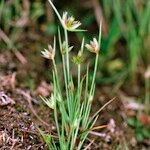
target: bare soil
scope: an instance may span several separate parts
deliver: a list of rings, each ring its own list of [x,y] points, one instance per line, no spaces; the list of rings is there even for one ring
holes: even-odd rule
[[[40,58],[36,59],[33,53],[29,55],[27,52],[24,55],[27,60],[27,64],[24,65],[20,63],[12,52],[8,50],[8,51],[1,50],[0,57],[1,68],[0,73],[0,92],[3,92],[4,95],[0,97],[0,150],[46,150],[47,148],[42,139],[38,131],[37,126],[44,130],[48,133],[52,130],[55,130],[55,127],[52,121],[52,113],[43,103],[38,96],[42,94],[46,96],[50,94],[51,90],[50,85],[48,81],[44,80],[45,76],[44,74],[45,64]],[[135,138],[133,129],[128,126],[126,122],[127,117],[136,114],[136,112],[131,110],[127,109],[122,101],[122,95],[118,94],[115,94],[116,98],[112,104],[108,105],[101,113],[99,118],[96,124],[97,126],[101,125],[110,124],[109,128],[106,128],[94,131],[91,132],[87,141],[86,146],[91,143],[90,149],[97,150],[95,149],[111,150],[117,148],[121,150],[127,145],[131,150],[150,150],[150,143],[148,139],[142,143],[138,144]],[[110,93],[112,88],[109,86],[102,87],[97,87],[95,101],[94,99],[92,114],[112,98],[115,96]],[[32,76],[31,85],[26,81],[30,75]],[[42,80],[44,82],[41,84]]]

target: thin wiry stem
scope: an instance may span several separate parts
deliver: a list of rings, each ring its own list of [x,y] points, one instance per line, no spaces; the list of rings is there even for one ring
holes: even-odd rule
[[[70,72],[69,74],[70,69],[69,60],[69,47],[68,38],[68,34],[66,29],[64,29],[65,36],[66,46],[66,65],[67,71],[68,85],[70,81]]]
[[[80,85],[80,81],[81,79],[80,80],[81,76],[81,64],[78,64],[78,90]],[[84,48],[84,38],[83,38],[81,46],[81,50],[78,52],[82,54],[80,55],[82,55]]]
[[[68,84],[67,77],[66,68],[65,57],[63,53],[61,51],[62,59],[63,69],[64,79],[66,92],[67,102],[68,109],[69,115],[71,113],[70,108],[69,101],[69,97]],[[59,28],[58,30],[58,34],[59,40],[60,52],[62,48],[63,48],[62,43],[60,32]]]
[[[102,110],[116,99],[116,97],[115,97],[109,101],[102,106],[92,117],[91,120],[93,120]]]
[[[93,77],[90,91],[90,93],[91,95],[93,90],[96,77],[96,75],[98,63],[99,54],[97,53],[96,55],[95,64]]]
[[[78,88],[79,90],[80,82],[81,70],[81,65],[79,63],[78,68]]]
[[[89,94],[88,100],[86,104],[85,113],[84,111],[85,115],[84,113],[84,117],[83,121],[84,119],[83,123],[84,127],[87,127],[87,123],[89,116],[91,107],[91,103],[89,99],[91,97],[93,97],[94,91],[94,86],[96,75],[97,68],[98,64],[98,54],[96,54],[95,64],[93,77],[91,87]]]

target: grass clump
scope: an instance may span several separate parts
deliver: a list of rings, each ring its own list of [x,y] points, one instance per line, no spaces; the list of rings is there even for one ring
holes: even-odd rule
[[[75,149],[79,150],[83,148],[83,144],[88,136],[90,130],[92,130],[95,123],[101,110],[97,111],[91,118],[90,115],[91,107],[94,96],[95,88],[95,79],[97,70],[101,38],[101,25],[100,27],[98,41],[95,37],[89,44],[85,44],[84,38],[83,38],[80,49],[77,55],[73,57],[72,61],[70,59],[70,52],[73,47],[70,47],[69,44],[68,32],[78,32],[85,31],[77,28],[82,24],[78,21],[75,21],[74,17],[69,17],[66,11],[61,18],[59,13],[51,1],[49,0],[49,4],[50,3],[59,19],[61,24],[64,31],[64,41],[62,41],[62,35],[59,28],[58,30],[59,48],[61,54],[62,60],[63,75],[64,83],[60,82],[59,72],[55,60],[56,43],[56,39],[54,37],[54,42],[53,46],[48,45],[48,49],[45,49],[42,53],[43,57],[51,60],[53,64],[53,68],[52,72],[53,78],[53,91],[50,98],[42,98],[45,103],[52,109],[54,113],[54,117],[57,133],[57,135],[52,133],[48,135],[44,134],[44,132],[40,131],[45,141],[50,149],[72,150]],[[91,82],[89,79],[89,67],[88,64],[86,74],[82,79],[81,72],[81,68],[83,60],[83,54],[85,47],[91,52],[95,54],[95,63],[93,76]],[[71,66],[71,62],[72,62],[77,66],[77,84],[73,80],[72,74],[70,70]],[[63,84],[65,88],[63,90]],[[65,91],[65,93],[62,92]],[[105,127],[107,126],[102,126]]]

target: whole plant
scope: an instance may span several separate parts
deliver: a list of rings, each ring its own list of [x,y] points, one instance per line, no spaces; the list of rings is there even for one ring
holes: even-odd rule
[[[56,149],[65,150],[75,150],[73,149],[81,150],[88,135],[91,130],[101,128],[106,126],[102,126],[94,127],[95,123],[98,119],[99,113],[103,108],[99,109],[93,116],[90,116],[91,108],[94,97],[95,89],[95,81],[98,64],[98,60],[100,51],[101,39],[101,24],[100,27],[98,39],[94,38],[89,44],[85,44],[84,37],[81,43],[81,46],[76,57],[70,58],[71,51],[74,47],[69,45],[69,35],[68,37],[69,32],[82,32],[86,31],[78,28],[82,25],[80,21],[76,21],[73,16],[69,16],[67,12],[63,13],[62,18],[61,16],[53,4],[51,0],[48,1],[54,10],[59,20],[63,30],[63,34],[58,27],[58,38],[59,50],[61,54],[62,62],[63,81],[60,81],[60,70],[58,71],[56,60],[56,53],[57,49],[55,36],[54,39],[53,46],[48,44],[48,48],[41,52],[43,56],[51,61],[53,65],[52,73],[53,79],[53,91],[50,98],[42,98],[43,100],[54,113],[54,118],[56,129],[55,133],[46,134],[40,130],[41,133],[50,150],[58,150]],[[88,51],[93,53],[94,60],[95,58],[94,71],[91,80],[89,77],[89,65],[87,65],[86,74],[81,76],[81,67],[85,67],[84,60],[84,49],[87,49]],[[71,65],[76,65],[77,75],[77,82],[74,81],[71,70]]]

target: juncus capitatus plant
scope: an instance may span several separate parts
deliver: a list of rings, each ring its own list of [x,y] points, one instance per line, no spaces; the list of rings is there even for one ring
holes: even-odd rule
[[[57,48],[56,50],[56,41],[54,37],[54,41],[53,46],[48,45],[48,48],[41,52],[44,57],[52,61],[53,65],[52,73],[53,77],[53,91],[50,98],[42,98],[43,100],[54,113],[54,119],[56,128],[56,132],[48,135],[44,134],[44,132],[40,130],[41,133],[50,150],[56,149],[63,150],[72,150],[76,149],[79,150],[83,149],[85,141],[91,129],[96,127],[93,127],[99,115],[99,111],[92,116],[90,116],[91,106],[94,99],[95,87],[95,81],[97,69],[100,50],[101,36],[101,24],[100,26],[99,35],[98,39],[94,38],[89,44],[85,44],[84,37],[82,41],[80,49],[77,55],[70,59],[70,54],[73,47],[69,45],[69,41],[68,32],[81,32],[86,30],[78,29],[81,25],[80,21],[76,21],[73,16],[69,16],[67,12],[63,13],[62,18],[61,16],[53,4],[51,0],[49,0],[50,5],[51,5],[59,19],[64,32],[63,35],[58,27],[58,44],[62,59],[62,67],[64,83],[60,82],[60,78],[55,60]],[[86,73],[82,78],[81,74],[81,70],[82,64],[84,60],[83,58],[84,54],[84,49],[89,51],[93,53],[93,56],[95,60],[94,71],[91,81],[89,78],[89,67],[88,65]],[[77,70],[77,82],[74,82],[71,71],[71,66],[73,62],[76,66]],[[62,88],[65,87],[65,89]]]

